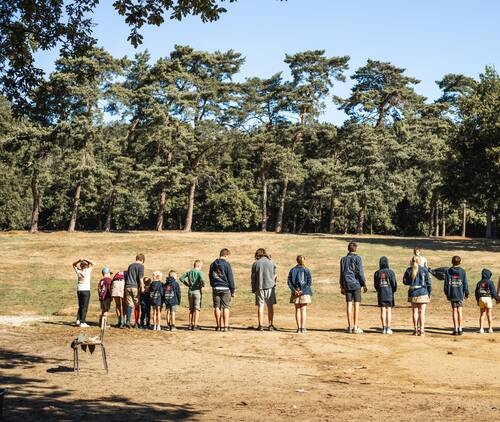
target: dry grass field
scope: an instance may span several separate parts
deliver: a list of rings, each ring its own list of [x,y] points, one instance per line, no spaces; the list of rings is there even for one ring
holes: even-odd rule
[[[500,271],[500,243],[480,240],[399,238],[374,236],[356,237],[371,289],[363,298],[361,326],[366,332],[360,336],[345,334],[344,302],[338,288],[338,263],[351,237],[320,235],[283,235],[252,233],[223,233],[133,232],[129,233],[43,233],[31,236],[25,233],[0,233],[0,388],[7,387],[4,414],[7,420],[241,420],[346,420],[409,420],[500,419],[500,403],[496,395],[500,385],[500,313],[497,317],[498,333],[476,335],[478,309],[472,297],[465,305],[466,334],[458,338],[450,336],[450,310],[442,292],[442,282],[434,279],[433,297],[428,312],[428,336],[411,337],[411,320],[406,301],[406,289],[400,285],[393,319],[394,335],[381,336],[372,279],[380,256],[387,255],[400,281],[416,244],[422,245],[431,267],[447,266],[453,254],[459,254],[474,286],[483,267],[491,268],[497,281]],[[202,259],[207,267],[223,246],[231,249],[237,289],[232,311],[233,332],[214,333],[209,291],[207,289],[200,321],[206,329],[195,333],[185,330],[187,315],[185,288],[176,333],[110,329],[105,334],[110,366],[109,376],[102,371],[100,356],[82,352],[80,376],[72,373],[72,352],[68,344],[82,329],[73,326],[76,310],[75,275],[70,264],[81,255],[98,261],[93,280],[90,321],[98,321],[96,287],[99,269],[106,264],[114,271],[126,269],[138,251],[146,254],[146,271],[177,269],[178,273],[191,267],[194,258]],[[251,329],[255,324],[255,310],[249,284],[249,273],[255,248],[265,247],[277,263],[279,275],[276,320],[279,332],[258,332]],[[288,302],[286,276],[298,253],[305,254],[313,274],[314,302],[309,308],[308,334],[296,335],[292,306]],[[98,333],[95,325],[86,332]]]

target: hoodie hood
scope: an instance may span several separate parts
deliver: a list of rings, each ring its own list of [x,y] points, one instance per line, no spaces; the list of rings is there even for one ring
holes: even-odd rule
[[[460,269],[456,267],[450,267],[448,270],[448,272],[452,275],[456,274],[460,274]]]
[[[165,284],[170,284],[176,281],[177,280],[173,277],[169,276],[166,279]]]
[[[482,280],[490,280],[492,276],[492,272],[488,269],[483,269],[481,274]]]
[[[389,267],[389,262],[387,257],[384,256],[380,258],[379,265],[380,269],[388,269]]]

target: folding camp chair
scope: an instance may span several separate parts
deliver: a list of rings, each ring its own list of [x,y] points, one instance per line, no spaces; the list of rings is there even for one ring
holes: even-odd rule
[[[96,346],[100,346],[101,350],[102,358],[104,368],[108,374],[108,368],[106,352],[104,342],[104,333],[105,331],[107,318],[103,317],[101,320],[100,335],[98,336],[92,337],[84,335],[80,335],[73,339],[71,346],[73,348],[74,362],[74,371],[79,372],[79,347],[81,347],[85,352],[87,347],[92,354]]]

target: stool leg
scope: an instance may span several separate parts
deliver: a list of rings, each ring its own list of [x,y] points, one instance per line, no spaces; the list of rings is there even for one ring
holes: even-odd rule
[[[108,374],[108,369],[107,358],[105,348],[105,347],[101,342],[101,353],[102,351],[103,364],[107,374]]]
[[[74,366],[75,367],[73,368],[75,373],[76,369],[76,348],[73,348],[73,354]]]

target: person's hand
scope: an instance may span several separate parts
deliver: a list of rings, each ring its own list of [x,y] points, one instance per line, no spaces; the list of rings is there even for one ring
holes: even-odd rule
[[[466,294],[465,297],[465,299],[468,299],[469,298],[469,294]]]
[[[366,286],[363,288],[363,292],[365,293],[369,290],[368,289]]]
[[[344,295],[345,295],[345,290],[342,286],[341,288],[341,294]]]
[[[234,298],[235,297],[235,293],[233,293],[235,292],[231,293],[231,297]]]

